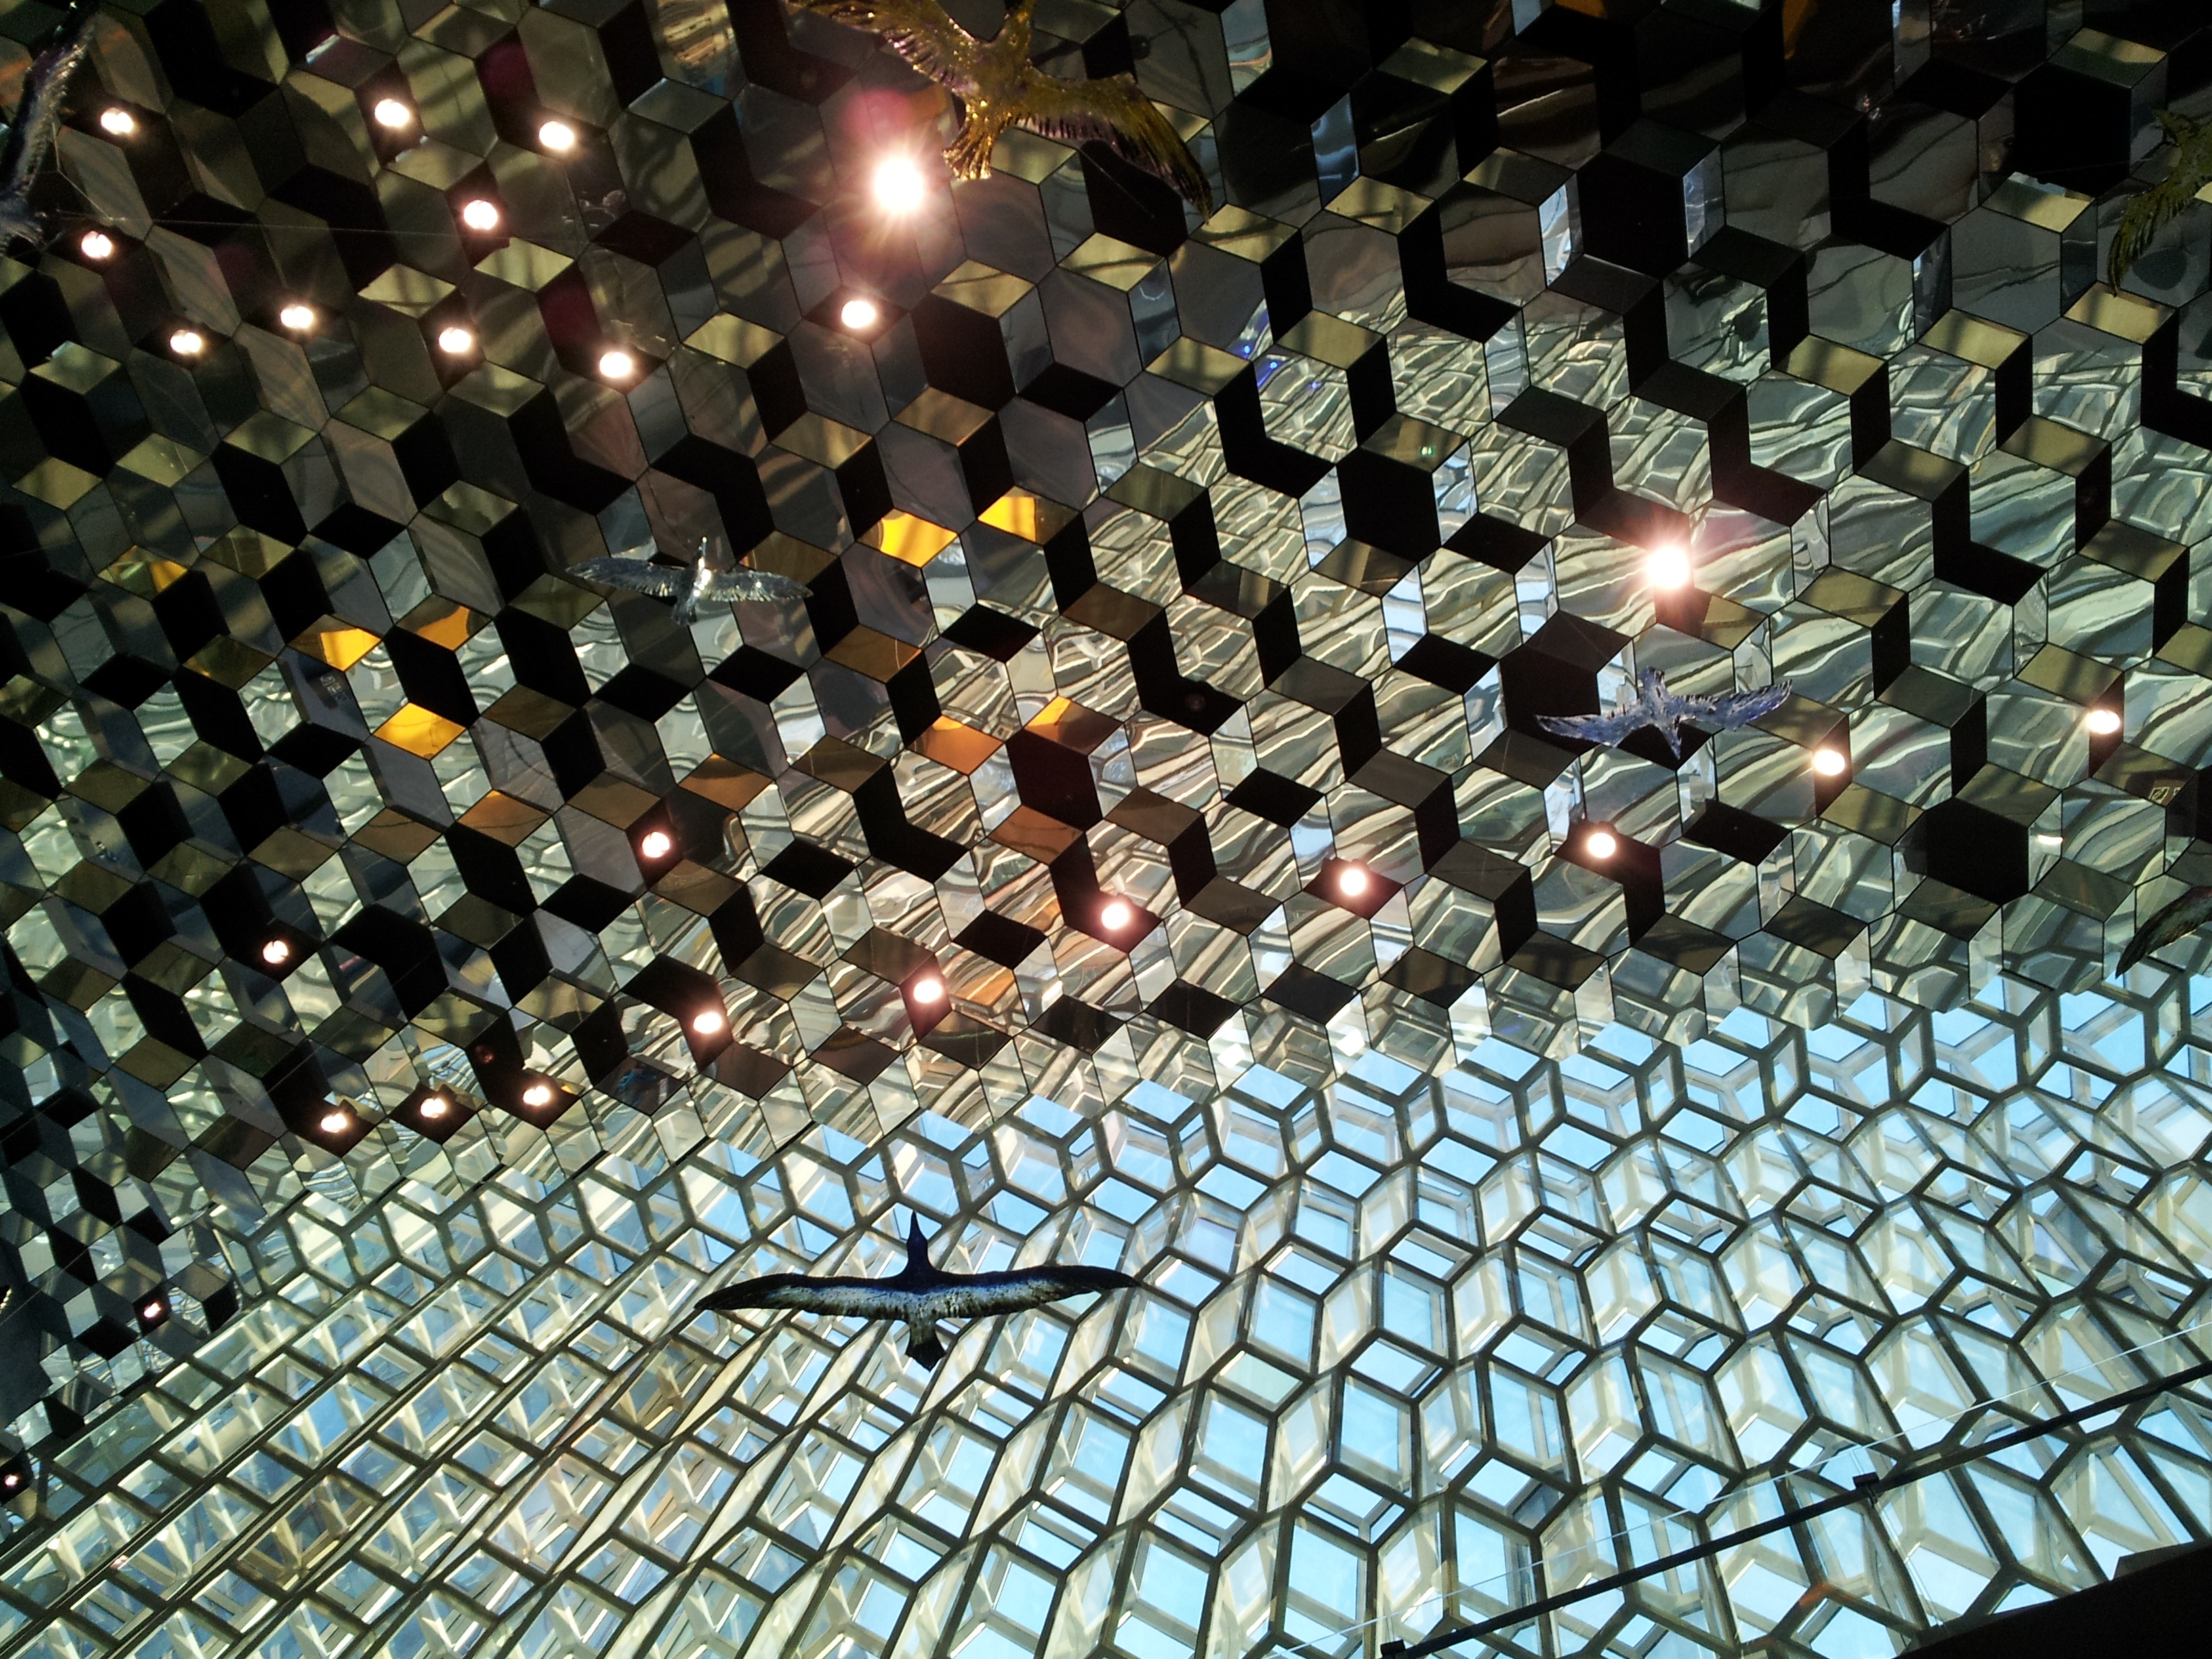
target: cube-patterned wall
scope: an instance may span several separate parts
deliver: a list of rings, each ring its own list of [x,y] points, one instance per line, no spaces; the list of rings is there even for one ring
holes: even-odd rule
[[[2203,1289],[2194,939],[2114,981],[2112,957],[2144,916],[2203,880],[2212,574],[2194,555],[2212,441],[2212,215],[2185,212],[2115,291],[2098,279],[2124,199],[2167,166],[2154,111],[2212,113],[2212,40],[2195,4],[1038,1],[1034,58],[1060,76],[1130,71],[1188,138],[1222,204],[1205,221],[1111,155],[1012,133],[993,172],[889,216],[868,187],[886,154],[933,158],[956,112],[871,37],[768,1],[143,0],[106,7],[37,202],[54,235],[0,262],[0,921],[5,921],[0,1406],[27,1481],[0,1591],[40,1652],[590,1648],[651,1626],[682,1652],[784,1651],[842,1627],[872,1651],[1237,1652],[1421,1629],[1540,1559],[1553,1585],[1662,1508],[1753,1513],[1776,1469],[2061,1375],[2188,1328]],[[980,1332],[932,1385],[872,1340],[776,1326],[723,1376],[703,1325],[633,1377],[632,1355],[732,1249],[756,1268],[881,1262],[909,1205],[969,1263],[1084,1257],[1145,1274],[1130,1307]],[[1872,1625],[1897,1631],[2065,1583],[2203,1528],[2203,1444],[2174,1426],[1985,1498],[1978,1565],[1931,1589],[1895,1516],[1857,1542]],[[1848,1576],[1811,1558],[1742,1570],[1564,1642],[1876,1641],[1823,1602],[1790,1613],[1772,1584]],[[701,615],[568,575],[609,550],[710,537],[811,592]],[[1648,667],[1691,693],[1791,685],[1753,727],[1590,749],[1540,724],[1608,704]],[[2027,1559],[2004,1503],[2064,1508],[2073,1553]],[[59,14],[25,3],[0,16],[14,82]],[[1808,1068],[1856,1058],[1803,1119]],[[1688,553],[1686,589],[1648,579],[1661,547]]]

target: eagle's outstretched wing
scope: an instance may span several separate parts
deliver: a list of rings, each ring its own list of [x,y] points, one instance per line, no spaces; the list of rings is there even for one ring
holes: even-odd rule
[[[0,148],[0,198],[19,202],[27,197],[52,150],[58,131],[69,82],[89,54],[99,8],[84,0],[55,44],[34,60],[26,76],[23,94],[11,122],[4,148]]]
[[[792,0],[793,7],[879,34],[890,47],[921,73],[963,97],[975,91],[975,62],[979,43],[946,14],[934,0]]]
[[[2166,179],[2136,195],[2125,207],[2109,252],[2107,281],[2116,290],[2134,263],[2146,252],[2161,228],[2186,210],[2208,182],[2212,182],[2212,125],[2201,125],[2162,110],[2156,116],[2175,146]]]
[[[788,1310],[866,1319],[904,1320],[913,1310],[913,1295],[895,1291],[888,1280],[852,1277],[810,1277],[803,1274],[777,1273],[739,1281],[699,1299],[697,1309],[726,1312],[751,1310]]]
[[[704,596],[708,599],[733,600],[803,599],[811,596],[811,589],[790,578],[774,573],[749,568],[739,568],[714,573]]]
[[[1535,715],[1536,723],[1554,734],[1598,745],[1613,745],[1636,730],[1650,723],[1643,709],[1632,707],[1602,714],[1571,716]]]
[[[934,1290],[932,1298],[941,1318],[963,1319],[1018,1311],[1075,1296],[1138,1287],[1139,1280],[1116,1271],[1080,1265],[1054,1266],[1024,1270],[947,1276],[949,1282]]]
[[[617,555],[591,560],[570,568],[567,574],[572,578],[663,598],[677,597],[688,591],[693,580],[690,571],[683,568]]]
[[[1069,142],[1100,141],[1135,167],[1161,178],[1206,217],[1213,211],[1210,184],[1194,155],[1170,123],[1144,94],[1133,76],[1124,74],[1070,82],[1024,64],[1012,109],[1014,121],[1045,137]]]
[[[2200,929],[2212,921],[2212,886],[2197,886],[2162,908],[2141,928],[2119,957],[2118,969],[2124,973],[2143,960],[2149,953]]]
[[[1734,729],[1747,725],[1779,709],[1791,696],[1791,686],[1785,681],[1759,690],[1710,696],[1686,696],[1669,700],[1677,706],[1676,717],[1724,730]]]

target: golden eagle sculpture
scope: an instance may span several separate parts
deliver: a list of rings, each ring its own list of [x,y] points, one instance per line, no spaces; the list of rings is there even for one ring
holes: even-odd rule
[[[955,178],[987,179],[994,142],[1010,125],[1065,142],[1099,141],[1135,167],[1163,179],[1204,216],[1213,210],[1209,183],[1185,143],[1128,73],[1072,82],[1042,73],[1029,61],[1036,0],[1016,0],[1000,32],[987,44],[967,33],[933,0],[791,0],[793,6],[878,34],[910,65],[958,98],[963,109],[963,127],[944,154]]]
[[[2166,179],[2136,194],[2128,203],[2109,251],[2108,283],[2117,290],[2128,270],[2148,248],[2159,232],[2197,200],[2198,192],[2212,181],[2212,125],[2197,123],[2167,111],[2159,111],[2155,116],[2175,147]]]

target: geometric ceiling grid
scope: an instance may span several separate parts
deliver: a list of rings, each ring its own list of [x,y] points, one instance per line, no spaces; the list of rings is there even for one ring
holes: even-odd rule
[[[1207,176],[1210,216],[1107,151],[1009,131],[980,181],[945,175],[957,106],[872,36],[772,0],[119,0],[101,10],[35,204],[52,235],[0,253],[0,1654],[1257,1654],[1294,1641],[1331,1654],[1499,1612],[1824,1495],[1869,1440],[1964,1444],[2202,1358],[2212,1037],[2197,936],[2115,975],[2136,926],[2212,872],[2212,216],[2182,213],[2113,288],[2100,279],[2126,200],[2169,165],[2156,112],[2212,115],[2212,32],[2194,4],[1732,0],[1036,0],[1031,60],[1062,77],[1133,73]],[[1886,1652],[1913,1630],[2063,1589],[2212,1525],[2212,1419],[2179,1393],[2034,1454],[1926,1482],[1547,1622],[1559,1650]],[[710,1271],[888,1271],[911,1211],[968,1269],[1079,1260],[1139,1275],[1140,1292],[965,1327],[934,1374],[861,1326],[684,1319]],[[674,609],[578,568],[643,543],[686,554],[706,538],[808,593]],[[1755,723],[1593,747],[1547,723],[1609,708],[1652,669],[1692,696],[1790,688]],[[0,14],[0,99],[10,110],[58,10],[31,0]],[[923,185],[897,211],[872,186],[902,158]],[[988,39],[1000,0],[951,0],[950,15]]]

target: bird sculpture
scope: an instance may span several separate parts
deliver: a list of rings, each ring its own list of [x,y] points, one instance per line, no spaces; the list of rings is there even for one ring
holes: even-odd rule
[[[2139,929],[2118,958],[2118,971],[2124,973],[2145,959],[2150,953],[2179,939],[2212,922],[2212,885],[2195,886],[2163,908]]]
[[[2117,290],[2130,268],[2149,247],[2160,231],[2195,202],[2200,191],[2212,181],[2212,124],[2201,124],[2166,111],[2159,111],[2155,116],[2175,147],[2165,179],[2133,195],[2124,210],[2108,255],[2108,283]]]
[[[21,240],[43,248],[47,238],[45,224],[29,204],[32,191],[56,143],[69,82],[89,55],[98,6],[84,0],[64,20],[56,40],[34,59],[26,75],[23,92],[0,154],[0,248]]]
[[[697,1308],[724,1312],[787,1309],[838,1316],[901,1322],[908,1328],[907,1356],[926,1367],[935,1367],[945,1352],[936,1329],[939,1321],[971,1319],[1018,1311],[1079,1295],[1136,1287],[1140,1281],[1117,1271],[1082,1265],[1056,1265],[996,1273],[944,1273],[931,1263],[917,1217],[911,1221],[905,1267],[889,1278],[822,1277],[781,1273],[744,1280],[702,1298]]]
[[[685,626],[696,619],[701,605],[712,601],[806,599],[811,591],[803,585],[781,574],[738,567],[727,556],[718,541],[702,536],[695,552],[679,565],[656,562],[652,556],[659,550],[651,543],[572,567],[568,574],[592,583],[675,599],[674,620]]]
[[[1185,143],[1127,73],[1070,82],[1043,73],[1030,61],[1036,0],[1015,0],[999,33],[987,44],[967,33],[933,0],[792,0],[794,6],[876,33],[919,72],[943,86],[961,101],[964,121],[957,139],[943,152],[954,177],[965,180],[988,178],[994,143],[1009,126],[1020,126],[1048,137],[1073,143],[1100,141],[1128,162],[1164,179],[1206,217],[1213,210],[1209,183]]]
[[[1743,726],[1780,708],[1792,693],[1787,681],[1759,690],[1711,696],[1686,696],[1669,691],[1662,672],[1646,668],[1637,676],[1638,694],[1611,713],[1570,716],[1536,716],[1538,723],[1553,733],[1596,744],[1615,745],[1633,732],[1647,726],[1658,730],[1677,761],[1685,754],[1682,726],[1689,721],[1727,730]]]

